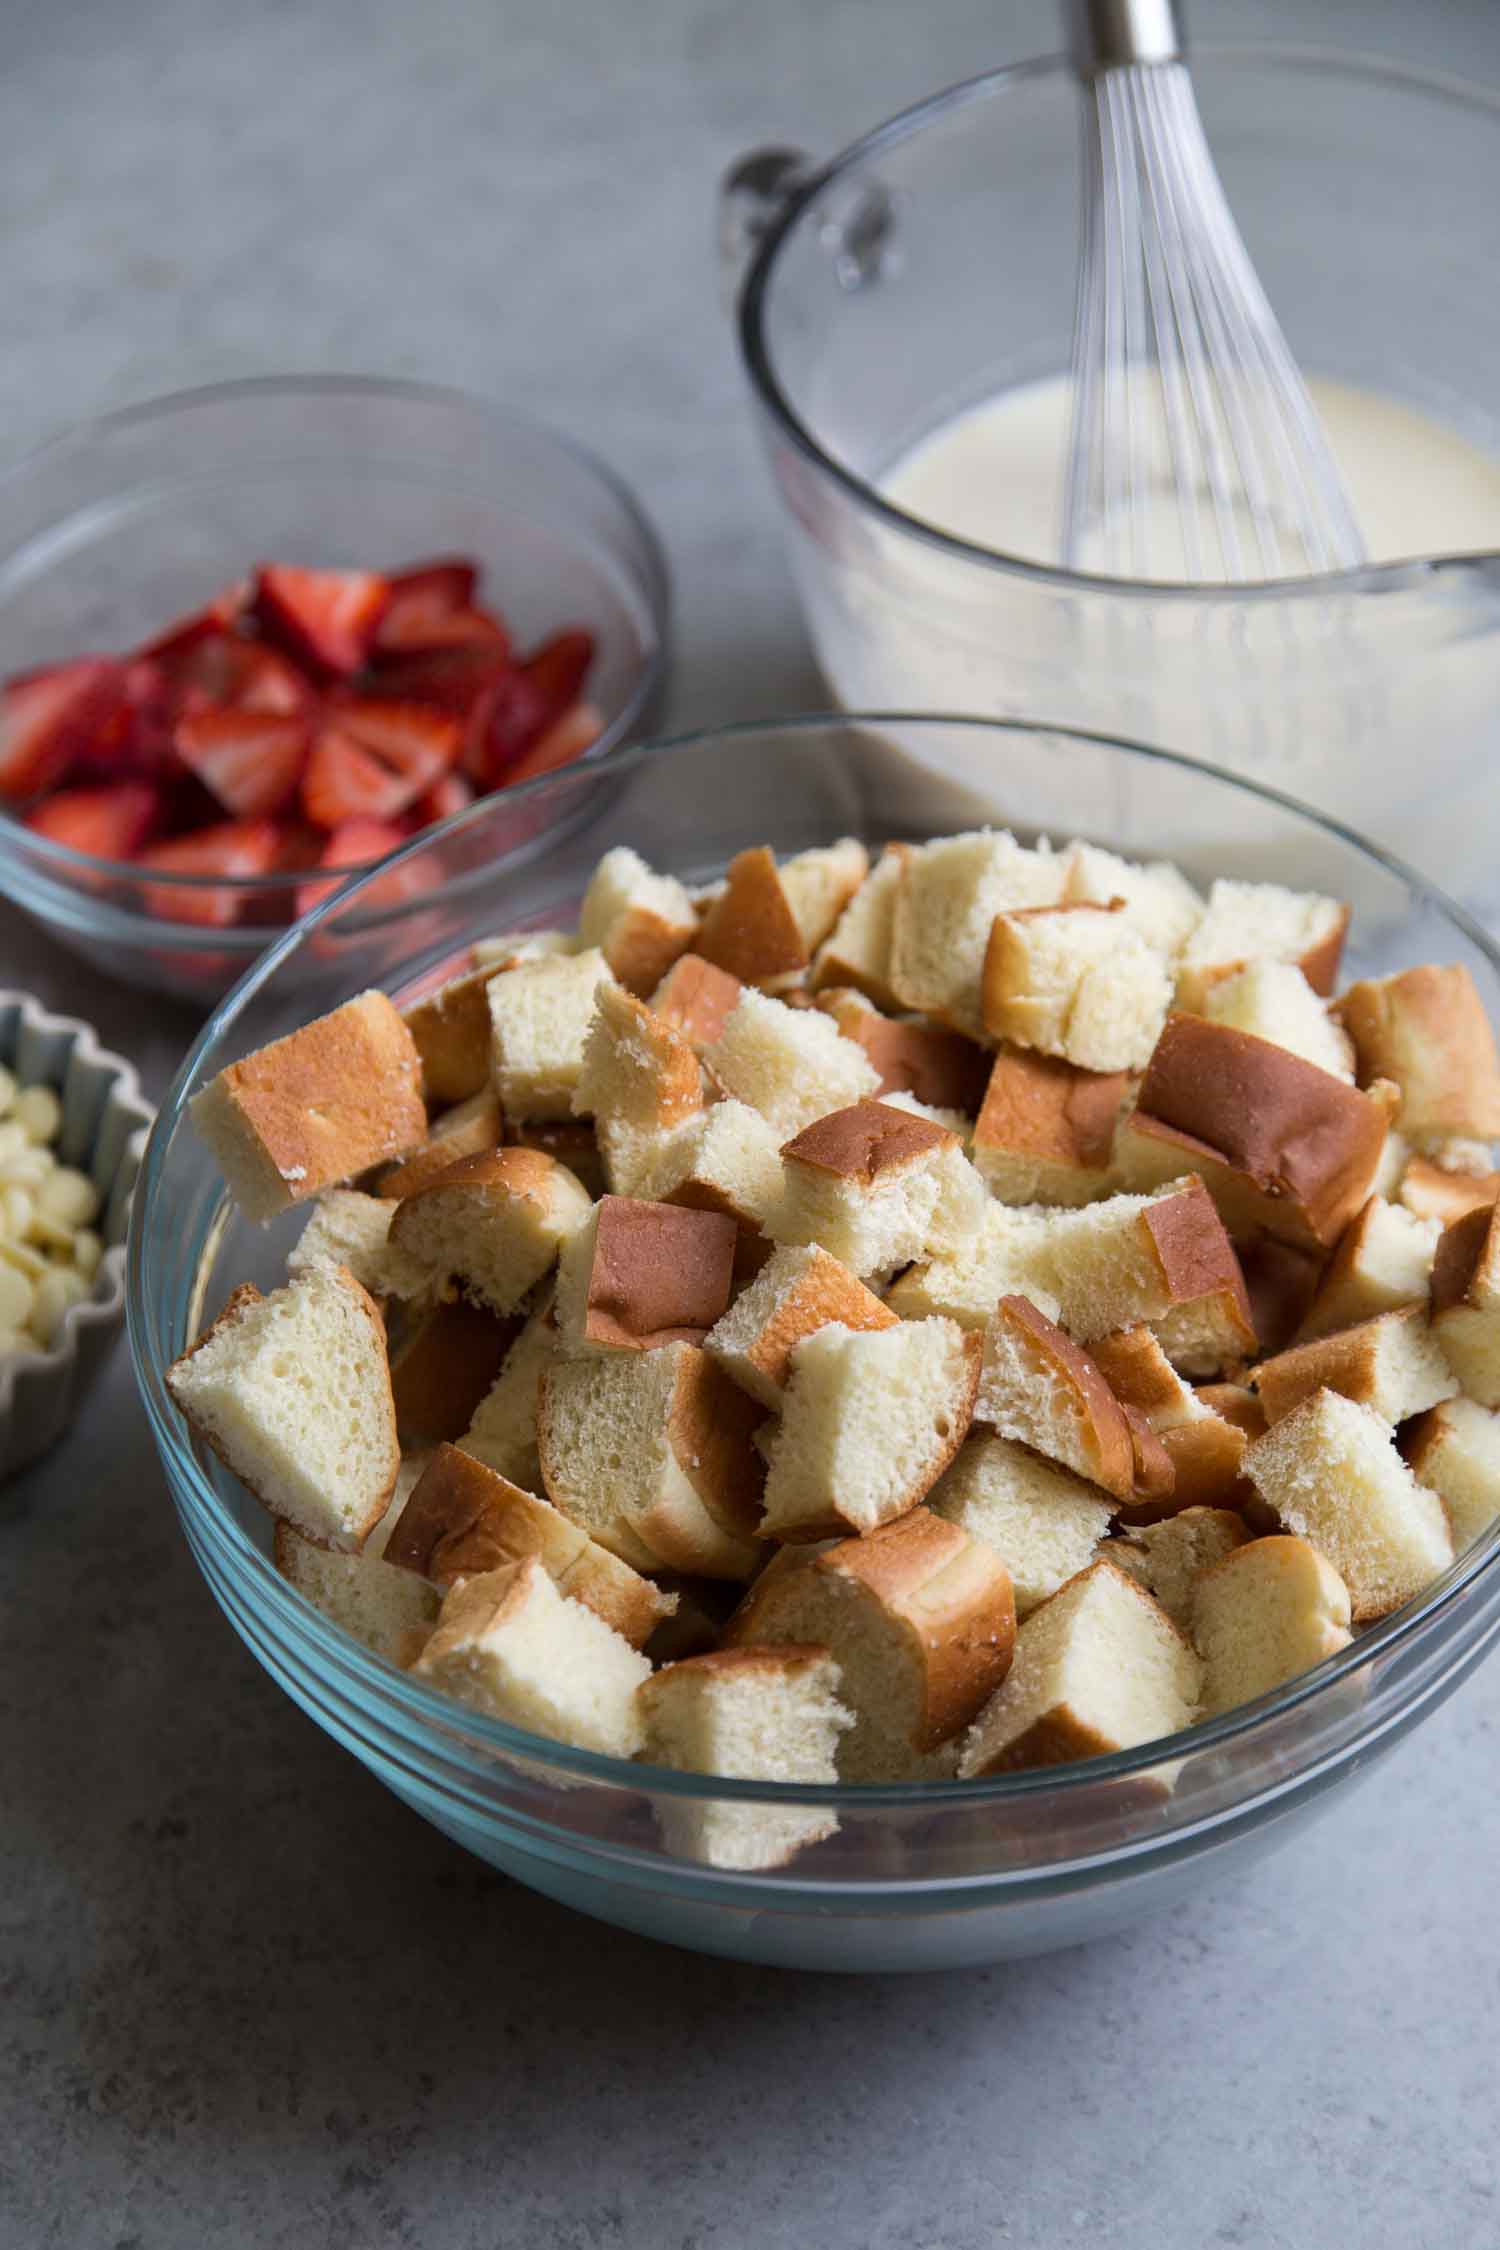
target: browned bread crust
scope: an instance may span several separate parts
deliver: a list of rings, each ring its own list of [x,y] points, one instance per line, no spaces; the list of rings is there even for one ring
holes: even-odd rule
[[[743,980],[692,951],[680,957],[650,998],[650,1010],[686,1038],[699,1051],[719,1039],[743,989]]]
[[[1357,981],[1339,998],[1334,1011],[1355,1044],[1361,1084],[1382,1078],[1394,1081],[1401,1089],[1400,1130],[1416,1141],[1450,1137],[1490,1140],[1500,1136],[1500,1063],[1493,1030],[1469,971],[1461,965],[1422,964],[1385,979]]]
[[[501,1318],[461,1297],[435,1304],[418,1317],[391,1356],[391,1376],[399,1429],[405,1437],[449,1441],[462,1436],[499,1374],[502,1363],[525,1322],[517,1317]]]
[[[1493,1206],[1500,1197],[1500,1171],[1472,1174],[1450,1171],[1425,1158],[1414,1156],[1405,1168],[1400,1187],[1400,1201],[1420,1218],[1437,1218],[1445,1227],[1468,1212]]]
[[[694,952],[748,984],[765,987],[796,976],[809,965],[810,955],[780,876],[774,854],[766,847],[755,847],[739,853],[727,869],[724,889],[709,907],[693,945]]]
[[[895,1019],[880,1012],[856,988],[844,987],[821,991],[816,1004],[832,1017],[842,1034],[861,1046],[880,1076],[877,1094],[906,1093],[932,1107],[974,1115],[984,1097],[989,1061],[985,1051],[961,1034],[923,1021]]]
[[[720,1213],[606,1194],[598,1204],[593,1250],[583,1290],[583,1342],[622,1349],[649,1349],[675,1340],[698,1344],[728,1307],[739,1229],[733,1217]]]
[[[1160,1461],[1146,1450],[1141,1432],[1133,1432],[1129,1418],[1092,1356],[1024,1296],[1008,1295],[999,1300],[993,1318],[994,1329],[1007,1335],[1021,1360],[1034,1370],[1037,1382],[1055,1381],[1072,1401],[1068,1421],[1082,1457],[1081,1472],[1119,1499],[1128,1500],[1135,1493],[1138,1459],[1147,1474],[1159,1480],[1163,1472]],[[985,1406],[982,1386],[977,1413],[984,1418]]]
[[[983,1170],[983,1154],[989,1149],[1103,1176],[1109,1171],[1114,1129],[1126,1088],[1126,1074],[1092,1072],[1034,1050],[1003,1047],[996,1053],[974,1133],[975,1158]]]
[[[483,1089],[490,1079],[491,1030],[487,996],[488,983],[502,970],[487,966],[458,976],[402,1010],[403,1018],[420,1055],[427,1100],[433,1104],[460,1102]]]
[[[853,1181],[862,1188],[872,1187],[883,1173],[925,1157],[945,1147],[959,1148],[957,1136],[935,1122],[872,1100],[864,1100],[817,1120],[784,1144],[781,1155],[787,1161]]]

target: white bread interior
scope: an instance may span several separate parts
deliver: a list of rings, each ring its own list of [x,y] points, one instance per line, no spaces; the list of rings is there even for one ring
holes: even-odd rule
[[[1352,1042],[1294,962],[1258,958],[1209,985],[1203,996],[1201,1012],[1208,1018],[1270,1041],[1348,1083],[1354,1080],[1354,1052]]]
[[[1402,1451],[1419,1483],[1437,1493],[1447,1512],[1455,1548],[1460,1553],[1500,1517],[1500,1413],[1460,1396],[1437,1405],[1411,1425],[1402,1435]]]
[[[1109,1543],[1108,1558],[1139,1581],[1180,1629],[1192,1638],[1195,1585],[1201,1574],[1246,1542],[1250,1536],[1239,1516],[1232,1510],[1196,1505],[1153,1524],[1141,1526]]]
[[[529,959],[493,979],[486,989],[491,1021],[493,1079],[505,1113],[511,1119],[566,1119],[571,1115],[583,1068],[584,1048],[599,990],[616,982],[602,953],[593,947],[582,953]]]
[[[1192,1632],[1204,1665],[1203,1715],[1212,1716],[1266,1695],[1351,1643],[1349,1591],[1329,1560],[1308,1539],[1272,1535],[1242,1544],[1196,1578],[1192,1590]]]
[[[822,1010],[793,1007],[747,986],[719,1036],[705,1051],[705,1061],[726,1092],[760,1112],[784,1141],[820,1118],[875,1094],[879,1076],[860,1047],[842,1036]]]
[[[890,980],[902,1006],[928,1014],[973,1038],[983,1038],[982,981],[986,950],[996,916],[1016,908],[1057,904],[1062,896],[1066,861],[1044,843],[1034,850],[1023,846],[1007,831],[981,830],[941,839],[910,849],[903,858],[892,926]]]
[[[1308,1342],[1407,1304],[1427,1303],[1434,1258],[1442,1227],[1437,1219],[1423,1218],[1380,1195],[1372,1195],[1342,1234],[1300,1325],[1297,1341]]]
[[[476,1409],[469,1427],[458,1441],[461,1448],[522,1489],[534,1491],[540,1487],[541,1473],[537,1441],[539,1396],[542,1377],[558,1353],[559,1344],[549,1307],[533,1312],[507,1354],[495,1382]]]
[[[898,1315],[827,1252],[815,1245],[779,1247],[709,1333],[704,1347],[742,1388],[773,1412],[780,1410],[791,1374],[791,1354],[796,1344],[833,1321],[850,1330],[888,1328],[897,1325]]]
[[[314,1265],[343,1265],[373,1297],[420,1298],[442,1277],[424,1260],[390,1241],[390,1226],[398,1203],[351,1190],[333,1189],[320,1196],[307,1223],[287,1259],[288,1271],[295,1274]]]
[[[926,1504],[935,1515],[954,1523],[995,1550],[1011,1577],[1018,1620],[1026,1617],[1092,1560],[1111,1523],[1116,1503],[1099,1488],[1021,1444],[984,1430],[970,1434],[949,1468],[929,1494]]]
[[[996,916],[987,946],[982,979],[982,1011],[985,1030],[993,1037],[1064,1059],[1083,1069],[1103,1073],[1144,1069],[1159,1036],[1173,998],[1173,978],[1166,958],[1129,925],[1124,915],[1090,903],[1012,911]]]
[[[1204,915],[1187,941],[1178,963],[1177,1004],[1184,1009],[1200,1009],[1209,985],[1256,959],[1287,961],[1300,968],[1315,992],[1326,994],[1333,989],[1350,909],[1334,899],[1273,884],[1218,878],[1212,883]]]
[[[699,918],[686,888],[674,877],[654,873],[637,852],[623,844],[607,852],[594,869],[580,906],[576,944],[581,951],[598,950],[621,985],[641,997],[651,993],[695,937]]]

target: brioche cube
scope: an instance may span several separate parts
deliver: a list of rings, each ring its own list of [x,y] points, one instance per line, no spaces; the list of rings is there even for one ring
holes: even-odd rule
[[[966,1441],[927,1499],[929,1510],[993,1548],[1003,1561],[1012,1582],[1017,1619],[1023,1619],[1089,1563],[1108,1532],[1114,1511],[1112,1501],[1096,1486],[1010,1439],[977,1430]]]
[[[382,1320],[373,1300],[344,1267],[312,1266],[266,1296],[248,1284],[236,1290],[210,1329],[166,1370],[167,1389],[189,1422],[236,1477],[275,1515],[320,1545],[358,1551],[386,1510],[401,1462]]]
[[[1196,1015],[1175,1014],[1167,1022],[1138,1089],[1135,1108],[1117,1134],[1116,1159],[1128,1184],[1141,1188],[1189,1171],[1202,1177],[1232,1235],[1248,1238],[1261,1231],[1315,1252],[1329,1249],[1372,1191],[1388,1127],[1386,1100],[1360,1091],[1269,1041]]]
[[[984,1333],[983,1355],[974,1413],[1001,1436],[1029,1446],[1120,1499],[1130,1499],[1136,1483],[1136,1452],[1126,1413],[1090,1356],[1022,1295],[1001,1297]]]
[[[222,1070],[189,1104],[194,1125],[216,1160],[242,1213],[260,1223],[384,1161],[404,1155],[427,1138],[427,1115],[421,1092],[421,1061],[409,1030],[386,994],[371,990]]]
[[[596,867],[584,895],[579,912],[578,943],[581,950],[597,949],[622,987],[639,996],[650,994],[695,938],[699,919],[687,890],[675,877],[655,874],[639,854],[625,845],[608,851]]]
[[[1102,1073],[1083,1070],[1066,1060],[1021,1049],[1003,1048],[996,1055],[972,1137],[970,1158],[992,1195],[1007,1204],[1079,1206],[1100,1199],[1114,1186],[1112,1141],[1129,1080],[1123,1072]]]
[[[700,1343],[729,1306],[739,1228],[732,1216],[607,1194],[565,1244],[560,1257],[554,1315],[560,1341],[570,1353],[641,1351],[676,1340]]]
[[[831,1785],[836,1783],[838,1738],[855,1722],[838,1698],[839,1668],[826,1649],[801,1645],[721,1650],[680,1660],[659,1670],[640,1690],[646,1733],[644,1761],[685,1772],[755,1781]],[[747,1871],[781,1867],[800,1850],[836,1832],[837,1817],[816,1807],[783,1809],[750,1803],[662,1798],[656,1809],[667,1850],[707,1865]]]
[[[861,993],[851,988],[832,988],[820,993],[817,1004],[833,1020],[842,1035],[862,1047],[878,1074],[878,1098],[911,1097],[926,1111],[953,1112],[972,1120],[982,1101],[990,1069],[990,1057],[974,1043],[954,1031],[913,1019],[897,1019],[879,1012]]]
[[[1474,1210],[1445,1229],[1435,1252],[1431,1289],[1432,1327],[1443,1355],[1463,1391],[1485,1407],[1500,1408],[1500,1205]]]
[[[998,914],[992,927],[982,970],[982,1014],[985,1030],[994,1038],[1055,1055],[1084,1069],[1106,1073],[1145,1068],[1172,1002],[1173,981],[1165,958],[1110,908],[1089,904],[1045,906]]]
[[[492,1045],[492,1075],[508,1119],[561,1119],[572,1115],[584,1066],[584,1051],[599,991],[616,983],[600,950],[593,948],[580,953],[527,960],[492,979],[487,989]]]
[[[491,1039],[488,986],[497,969],[484,964],[449,980],[401,1011],[421,1060],[425,1095],[430,1104],[459,1103],[479,1093],[490,1085]]]
[[[793,856],[781,864],[780,876],[810,955],[823,945],[870,873],[869,855],[864,845],[856,838],[846,837],[827,847],[816,847]]]
[[[1081,1344],[1140,1323],[1164,1326],[1175,1317],[1178,1331],[1161,1336],[1170,1358],[1196,1344],[1218,1366],[1254,1352],[1256,1343],[1242,1272],[1213,1202],[1200,1180],[1187,1176],[1144,1195],[1119,1194],[1083,1208],[1050,1213],[1039,1253],[1042,1278],[1059,1306],[1059,1323]]]
[[[901,1002],[977,1039],[985,1036],[981,991],[986,951],[996,916],[1018,908],[1056,904],[1062,898],[1065,862],[1045,844],[1034,850],[1021,846],[1008,831],[981,830],[938,840],[908,850],[904,857],[892,923],[890,982]]]
[[[664,1565],[704,1577],[749,1578],[762,1558],[758,1540],[763,1464],[750,1439],[761,1412],[699,1348],[678,1342],[647,1352],[573,1361],[554,1360],[542,1376],[538,1431],[543,1483],[549,1500],[603,1545],[640,1571]]]
[[[797,913],[772,852],[764,846],[744,850],[730,862],[723,885],[704,913],[693,947],[706,960],[750,986],[774,989],[798,982],[810,962],[812,949],[804,936]]]
[[[1276,1689],[1350,1644],[1350,1595],[1337,1571],[1315,1545],[1300,1537],[1270,1536],[1242,1544],[1196,1578],[1192,1588],[1192,1631],[1204,1665],[1203,1714],[1209,1716],[1240,1706]]]
[[[1350,986],[1337,1002],[1337,1012],[1356,1049],[1362,1084],[1378,1079],[1393,1081],[1400,1089],[1399,1128],[1418,1153],[1427,1155],[1452,1138],[1487,1143],[1500,1136],[1500,1054],[1482,999],[1466,966],[1427,964],[1381,979],[1362,980]],[[1483,1158],[1477,1169],[1489,1169]]]
[[[1311,1341],[1409,1303],[1425,1303],[1429,1293],[1433,1263],[1442,1227],[1435,1219],[1424,1219],[1376,1194],[1370,1197],[1343,1233],[1301,1321],[1299,1341]]]
[[[979,1357],[978,1340],[951,1321],[931,1320],[856,1331],[837,1322],[822,1326],[793,1345],[781,1420],[771,1442],[763,1531],[786,1542],[876,1529],[915,1508],[945,1469],[966,1435],[973,1409]]]
[[[1334,989],[1350,914],[1349,906],[1314,893],[1297,892],[1278,885],[1219,878],[1212,883],[1205,913],[1188,939],[1178,960],[1177,1005],[1185,1009],[1200,1009],[1209,986],[1254,960],[1266,959],[1288,962],[1299,968],[1314,992],[1326,996]]]
[[[873,1095],[879,1076],[860,1047],[841,1036],[832,1022],[817,1009],[794,1009],[748,986],[732,1011],[719,1038],[707,1048],[704,1059],[726,1092],[759,1111],[783,1140],[794,1135],[819,1118]]]
[[[574,1103],[581,1114],[591,1114],[610,1185],[618,1194],[644,1192],[662,1141],[703,1109],[702,1076],[691,1043],[620,986],[610,985],[599,990],[586,1036]]]
[[[1402,1436],[1402,1452],[1419,1483],[1438,1494],[1446,1509],[1456,1551],[1462,1551],[1500,1516],[1500,1414],[1468,1398],[1458,1397],[1439,1404],[1413,1422]]]
[[[540,1389],[543,1377],[558,1353],[559,1345],[549,1308],[533,1312],[507,1353],[494,1380],[473,1411],[472,1418],[458,1441],[461,1448],[522,1489],[536,1490],[541,1482],[538,1436]]]
[[[1000,1296],[1023,1293],[1046,1315],[1056,1318],[1059,1305],[1047,1282],[1051,1214],[1043,1210],[1011,1208],[991,1201],[982,1212],[976,1234],[961,1248],[912,1266],[885,1292],[886,1305],[904,1319],[946,1316],[965,1328],[983,1330]]]
[[[1481,1175],[1450,1172],[1430,1158],[1413,1157],[1401,1173],[1398,1190],[1401,1206],[1420,1218],[1435,1219],[1443,1227],[1475,1210],[1493,1206],[1500,1197],[1500,1172],[1492,1171]]]
[[[1174,1514],[1207,1505],[1232,1504],[1238,1490],[1246,1433],[1185,1383],[1153,1330],[1139,1326],[1095,1340],[1090,1354],[1121,1404],[1142,1414],[1172,1463],[1173,1481],[1168,1499],[1152,1504],[1152,1513]],[[1139,1520],[1139,1510],[1132,1509],[1131,1520]]]
[[[401,1436],[430,1441],[454,1440],[464,1431],[495,1380],[522,1326],[518,1318],[503,1319],[460,1296],[426,1302],[408,1321],[390,1353],[392,1389]]]
[[[1015,1634],[1014,1602],[1005,1565],[989,1546],[920,1507],[878,1531],[819,1549],[786,1548],[763,1570],[728,1626],[725,1645],[736,1647],[793,1642],[827,1647],[840,1669],[839,1697],[856,1721],[837,1746],[841,1781],[905,1781],[952,1776],[957,1756],[956,1739],[1006,1673]]]
[[[504,1131],[503,1113],[493,1087],[487,1088],[445,1110],[432,1123],[427,1141],[406,1160],[380,1172],[373,1191],[381,1200],[396,1201],[430,1182],[460,1157],[485,1152],[500,1145]]]
[[[721,1212],[735,1219],[743,1233],[756,1237],[774,1224],[784,1196],[784,1173],[777,1133],[760,1113],[742,1102],[728,1098],[713,1105],[657,1143],[643,1177],[646,1190],[659,1201],[692,1209]]]
[[[890,843],[842,912],[830,935],[815,953],[810,980],[813,990],[845,986],[863,992],[878,1008],[895,1009],[901,1004],[889,980],[895,908],[908,846]]]
[[[1354,1045],[1295,963],[1260,958],[1211,984],[1203,996],[1201,1011],[1207,1018],[1260,1037],[1349,1083],[1354,1079]]]
[[[978,1230],[988,1201],[982,1181],[968,1163],[955,1136],[933,1122],[867,1100],[818,1119],[783,1146],[784,1198],[771,1230],[783,1243],[819,1243],[853,1272],[862,1276],[966,1245]]]
[[[312,1541],[286,1521],[278,1521],[274,1528],[273,1559],[277,1572],[333,1624],[386,1661],[405,1668],[424,1644],[439,1614],[440,1598],[435,1589],[375,1553],[376,1534],[372,1534],[363,1553],[336,1552]]]
[[[1128,1749],[1172,1735],[1193,1722],[1202,1685],[1202,1665],[1188,1641],[1143,1586],[1109,1560],[1100,1557],[1033,1613],[1018,1630],[1011,1669],[966,1736],[958,1769],[962,1778],[1062,1763]]]
[[[518,1487],[464,1451],[445,1444],[436,1450],[389,1532],[384,1549],[387,1561],[447,1592],[460,1578],[479,1575],[536,1556],[562,1593],[576,1599],[638,1648],[675,1609],[676,1601],[601,1546],[546,1501]]]
[[[1158,1522],[1138,1527],[1109,1545],[1109,1559],[1143,1585],[1182,1632],[1192,1637],[1195,1588],[1201,1574],[1248,1541],[1250,1535],[1234,1510],[1195,1505]]]
[[[772,1411],[779,1411],[790,1376],[792,1351],[804,1338],[835,1322],[847,1330],[877,1330],[897,1325],[899,1316],[819,1246],[779,1247],[709,1334],[705,1348],[738,1385]]]
[[[1360,1402],[1392,1426],[1455,1394],[1458,1386],[1422,1305],[1407,1305],[1264,1360],[1254,1371],[1254,1384],[1270,1425],[1275,1425],[1310,1395],[1325,1388]]]
[[[558,1162],[534,1150],[512,1147],[461,1160],[431,1185],[397,1204],[390,1240],[437,1272],[453,1276],[471,1298],[498,1314],[513,1312],[556,1260],[563,1242],[589,1216],[591,1201],[574,1174]]]
[[[396,1203],[350,1190],[330,1190],[320,1197],[298,1241],[288,1257],[288,1270],[294,1274],[316,1264],[345,1266],[374,1298],[418,1299],[431,1287],[436,1277],[432,1268],[423,1260],[388,1240]]]
[[[462,1581],[446,1596],[436,1629],[412,1669],[415,1676],[477,1710],[535,1734],[601,1754],[629,1758],[639,1753],[645,1739],[637,1693],[652,1671],[648,1661],[581,1602],[560,1592],[540,1560],[536,1556]]]
[[[1422,1591],[1453,1560],[1453,1543],[1441,1500],[1417,1482],[1396,1449],[1391,1430],[1370,1408],[1325,1389],[1313,1394],[1248,1448],[1243,1465],[1247,1476],[1285,1529],[1315,1543],[1348,1587],[1354,1620],[1361,1623],[1382,1617]]]
[[[501,933],[474,941],[470,949],[470,960],[474,968],[494,971],[513,968],[525,962],[564,956],[578,951],[576,932],[554,928],[542,928]]]
[[[1107,906],[1118,902],[1123,921],[1168,960],[1175,959],[1203,917],[1204,902],[1187,878],[1170,862],[1133,863],[1099,847],[1077,841],[1067,851],[1064,898],[1067,904],[1090,903]]]
[[[718,1039],[743,990],[741,980],[692,952],[682,955],[650,996],[651,1013],[681,1034],[696,1051],[701,1053]]]

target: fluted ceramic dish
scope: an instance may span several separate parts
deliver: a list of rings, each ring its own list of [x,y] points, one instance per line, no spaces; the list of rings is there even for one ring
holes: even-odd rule
[[[0,989],[0,1061],[24,1084],[43,1084],[58,1094],[64,1112],[56,1150],[59,1160],[88,1174],[101,1196],[101,1210],[94,1224],[106,1246],[88,1296],[67,1310],[52,1346],[0,1357],[0,1485],[18,1473],[54,1445],[78,1411],[112,1346],[124,1314],[126,1241],[131,1198],[154,1111],[143,1099],[132,1065],[101,1047],[91,1027],[78,1019],[49,1014],[24,993]]]
[[[148,1147],[131,1240],[127,1311],[136,1366],[168,1482],[194,1555],[231,1622],[292,1698],[424,1817],[498,1868],[593,1915],[698,1950],[843,1970],[940,1967],[1044,1950],[1110,1931],[1199,1890],[1223,1890],[1250,1863],[1376,1772],[1399,1819],[1403,1769],[1385,1756],[1451,1693],[1500,1632],[1500,1526],[1484,1536],[1416,1601],[1280,1692],[1151,1747],[981,1782],[822,1789],[707,1780],[579,1752],[460,1707],[354,1644],[277,1577],[264,1512],[192,1439],[164,1390],[164,1370],[243,1279],[274,1285],[301,1219],[255,1230],[235,1213],[185,1111],[190,1095],[226,1063],[371,984],[410,995],[488,931],[571,919],[593,862],[622,840],[692,882],[707,880],[752,842],[795,851],[854,832],[871,842],[949,832],[987,818],[1056,837],[1084,834],[1136,857],[1174,856],[1202,883],[1217,871],[1316,887],[1352,902],[1351,974],[1432,959],[1465,961],[1492,1013],[1500,1012],[1500,953],[1432,888],[1346,831],[1267,791],[1139,745],[1014,723],[849,716],[751,725],[628,753],[480,806],[405,855],[432,885],[420,916],[384,914],[369,887],[346,892],[281,941],[213,1017],[175,1083]],[[773,1874],[726,1874],[677,1855],[662,1842],[657,1807],[681,1799],[819,1805],[837,1816],[838,1832]],[[548,848],[510,853],[506,822],[546,819]]]

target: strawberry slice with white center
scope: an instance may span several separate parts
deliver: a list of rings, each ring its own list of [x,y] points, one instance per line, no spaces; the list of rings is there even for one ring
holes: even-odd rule
[[[135,857],[159,821],[161,806],[158,790],[148,782],[132,781],[109,786],[65,789],[55,792],[26,815],[26,825],[38,834],[92,856],[113,861],[127,861]]]
[[[390,594],[386,578],[372,572],[313,570],[280,565],[263,565],[256,574],[253,607],[263,633],[298,661],[328,675],[349,676],[363,668]]]
[[[230,709],[198,711],[179,720],[173,739],[181,762],[202,781],[226,811],[245,818],[277,811],[292,797],[301,778],[310,743],[310,727],[304,718],[248,709]]]
[[[388,598],[373,639],[372,652],[377,664],[383,655],[453,644],[466,638],[505,637],[497,621],[472,607],[479,576],[477,566],[465,558],[445,558],[397,572],[388,580]]]
[[[352,818],[395,819],[442,778],[456,760],[462,737],[458,720],[422,705],[359,699],[340,706],[319,733],[302,780],[302,802],[308,818],[331,831]]]
[[[124,695],[125,666],[112,658],[86,658],[11,678],[0,690],[0,800],[19,802],[57,783],[86,750],[105,754],[125,732],[130,718]]]
[[[140,855],[137,864],[144,871],[185,876],[214,876],[243,879],[267,875],[280,864],[284,832],[281,824],[269,817],[220,823],[157,845]],[[146,883],[144,900],[147,913],[160,918],[212,927],[227,927],[238,921],[250,902],[243,891]]]

